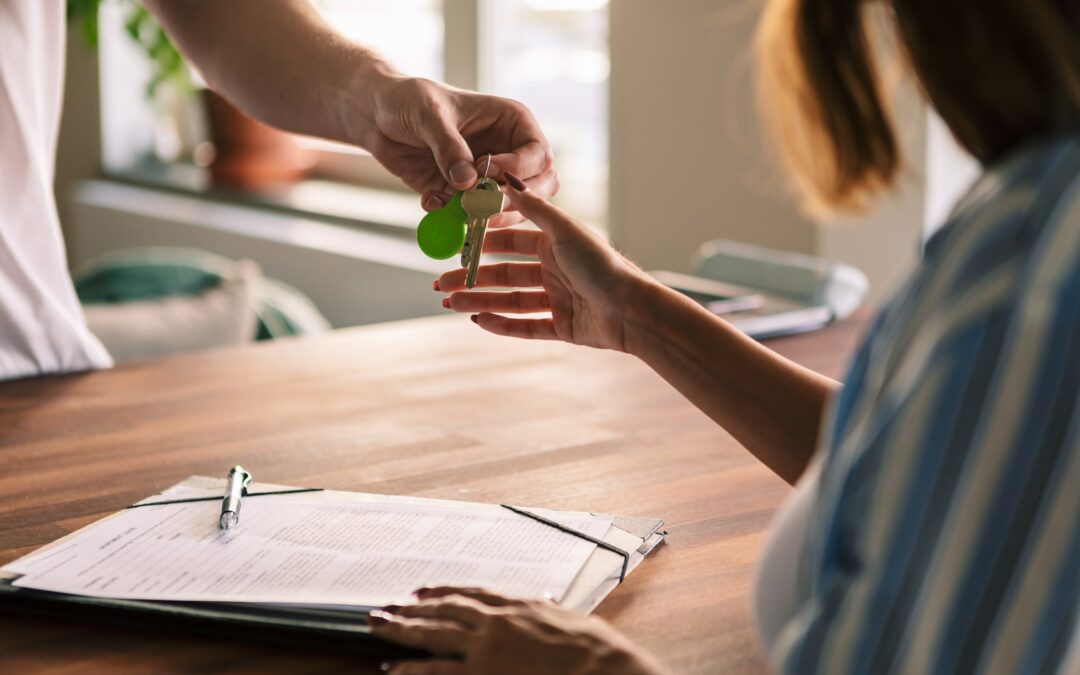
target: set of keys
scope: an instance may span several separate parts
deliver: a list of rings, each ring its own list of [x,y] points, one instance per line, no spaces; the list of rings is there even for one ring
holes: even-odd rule
[[[417,241],[422,251],[430,257],[437,259],[449,259],[460,252],[461,266],[467,270],[465,284],[468,289],[475,287],[487,226],[491,217],[502,212],[503,196],[496,181],[488,177],[490,156],[485,174],[471,190],[457,193],[446,206],[430,213],[421,222],[417,231]]]

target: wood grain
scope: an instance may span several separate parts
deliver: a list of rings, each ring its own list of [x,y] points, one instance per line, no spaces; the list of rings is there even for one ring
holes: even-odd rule
[[[508,340],[484,334],[462,317],[441,317],[341,331],[327,336],[152,361],[95,373],[0,384],[0,565],[192,474],[221,475],[240,462],[263,481],[361,491],[662,517],[668,522],[669,538],[597,611],[682,673],[751,673],[765,670],[750,624],[748,592],[770,517],[790,489],[648,369],[629,356],[553,343]],[[0,672],[332,672],[375,668],[334,655],[79,624],[69,620],[31,620],[0,615]],[[838,377],[860,330],[856,321],[824,331],[771,342],[770,346],[811,368]]]

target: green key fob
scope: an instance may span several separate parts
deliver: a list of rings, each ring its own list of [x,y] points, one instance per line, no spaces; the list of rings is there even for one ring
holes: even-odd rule
[[[417,241],[420,248],[428,257],[441,260],[450,258],[460,252],[466,239],[466,225],[468,217],[461,204],[462,192],[457,192],[446,206],[429,213],[421,220],[417,232]]]

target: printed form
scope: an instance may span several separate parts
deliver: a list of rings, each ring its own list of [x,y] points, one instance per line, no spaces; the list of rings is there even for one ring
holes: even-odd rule
[[[384,502],[338,502],[299,494],[244,498],[238,526],[228,531],[217,528],[221,500],[132,508],[83,529],[65,541],[7,565],[3,570],[23,575],[13,585],[42,590],[101,597],[172,601],[282,603],[370,608],[406,600],[419,587],[437,585],[480,586],[511,596],[539,598],[548,593],[561,600],[596,545],[509,511]],[[563,524],[600,539],[611,525],[610,517],[574,516]]]

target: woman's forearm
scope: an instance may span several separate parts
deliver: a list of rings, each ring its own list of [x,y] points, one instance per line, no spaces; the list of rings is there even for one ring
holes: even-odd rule
[[[147,5],[207,81],[213,87],[251,115],[279,128],[365,146],[373,121],[375,89],[399,75],[373,52],[344,38],[326,25],[308,0],[144,0]]]
[[[784,358],[753,340],[686,297],[650,280],[643,280],[636,295],[640,299],[628,309],[625,326],[627,351],[639,357],[692,402],[723,427],[758,458],[789,483],[794,483],[805,469],[815,449],[826,402],[839,387],[838,383]]]

